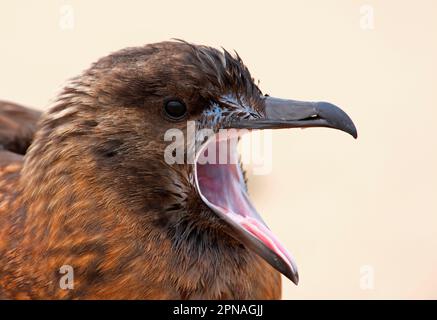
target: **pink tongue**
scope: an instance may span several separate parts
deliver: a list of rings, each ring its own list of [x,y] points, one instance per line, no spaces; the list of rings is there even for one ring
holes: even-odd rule
[[[292,270],[296,270],[296,267],[291,256],[286,249],[279,241],[266,225],[251,203],[247,194],[243,177],[239,165],[233,164],[237,161],[227,161],[232,164],[211,164],[213,163],[202,164],[196,163],[196,171],[199,190],[209,203],[215,206],[215,211],[236,223],[241,228],[264,243],[268,248],[274,252],[286,262]],[[216,144],[226,144],[226,141],[221,141]]]

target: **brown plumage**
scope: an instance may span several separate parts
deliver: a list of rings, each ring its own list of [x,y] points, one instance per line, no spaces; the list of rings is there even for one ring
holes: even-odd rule
[[[30,144],[36,129],[36,124],[41,115],[38,111],[23,107],[14,103],[4,101],[0,101],[0,145],[3,149],[20,154],[25,154],[27,148]]]
[[[167,164],[163,155],[168,143],[162,138],[168,129],[177,128],[186,132],[187,120],[194,120],[199,127],[210,127],[216,129],[239,119],[256,119],[265,116],[266,102],[240,58],[208,47],[196,46],[183,42],[164,42],[141,47],[122,50],[103,58],[65,87],[51,109],[41,117],[34,137],[35,123],[39,115],[15,105],[0,105],[0,140],[5,150],[0,151],[0,298],[21,299],[103,299],[278,299],[281,295],[280,274],[272,266],[283,272],[277,258],[264,249],[252,250],[250,243],[236,235],[235,226],[224,221],[200,196],[193,179],[193,164]],[[182,122],[163,116],[163,105],[170,99],[183,101],[188,110]],[[59,268],[70,264],[74,270],[74,290],[61,289]],[[231,97],[250,106],[251,110],[241,115],[233,109],[232,103],[223,100],[222,96]],[[212,105],[220,105],[226,117],[219,121],[204,111]],[[25,151],[33,135],[33,141],[24,157],[17,154]]]

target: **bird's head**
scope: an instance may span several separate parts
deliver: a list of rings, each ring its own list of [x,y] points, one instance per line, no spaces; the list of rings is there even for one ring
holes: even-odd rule
[[[204,46],[199,46],[180,41],[147,45],[143,47],[125,49],[101,59],[66,87],[53,107],[42,120],[39,131],[27,157],[28,166],[45,153],[44,164],[40,161],[39,166],[47,166],[56,159],[71,159],[69,168],[57,171],[85,181],[90,198],[95,193],[105,194],[98,199],[105,205],[123,202],[129,209],[130,214],[143,218],[147,216],[147,222],[169,231],[176,242],[190,230],[197,235],[207,229],[223,232],[259,255],[294,282],[298,282],[297,268],[291,256],[265,224],[250,202],[235,146],[229,142],[235,135],[199,137],[200,129],[211,129],[214,134],[221,129],[265,129],[307,127],[327,127],[342,130],[356,137],[357,133],[352,120],[339,107],[323,102],[304,102],[274,98],[263,95],[238,55]],[[216,149],[219,158],[220,146],[225,146],[228,153],[225,163],[198,160]],[[190,137],[190,124],[194,125],[195,133]]]

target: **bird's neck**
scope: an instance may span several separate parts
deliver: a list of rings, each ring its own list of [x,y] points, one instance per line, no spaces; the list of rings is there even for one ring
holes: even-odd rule
[[[20,248],[29,255],[38,256],[37,268],[31,272],[38,281],[37,286],[49,287],[49,296],[78,298],[196,299],[219,299],[280,298],[280,275],[259,257],[231,237],[227,226],[201,202],[195,201],[190,207],[179,212],[162,212],[155,209],[146,212],[130,207],[130,198],[123,198],[116,189],[91,184],[93,176],[86,177],[96,170],[78,170],[77,164],[64,159],[62,163],[54,161],[55,157],[46,151],[44,159],[32,158],[26,162],[21,182],[25,186],[23,197],[27,202],[26,232]],[[76,290],[67,291],[59,289],[59,268],[69,264],[75,272]]]
[[[166,255],[167,267],[162,269],[170,279],[174,279],[172,290],[178,292],[177,299],[263,299],[267,298],[279,299],[281,292],[280,275],[257,255],[253,253],[236,240],[229,236],[225,229],[206,228],[202,225],[180,223],[176,228],[180,228],[178,232],[170,231],[167,238],[169,249],[164,255]],[[162,252],[160,243],[156,243],[156,250]]]

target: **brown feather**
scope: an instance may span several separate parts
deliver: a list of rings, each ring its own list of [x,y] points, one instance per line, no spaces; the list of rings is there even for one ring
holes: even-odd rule
[[[41,115],[38,111],[27,108],[14,103],[4,101],[0,101],[0,147],[7,150],[20,154],[24,154],[31,143],[36,127],[37,122]]]

